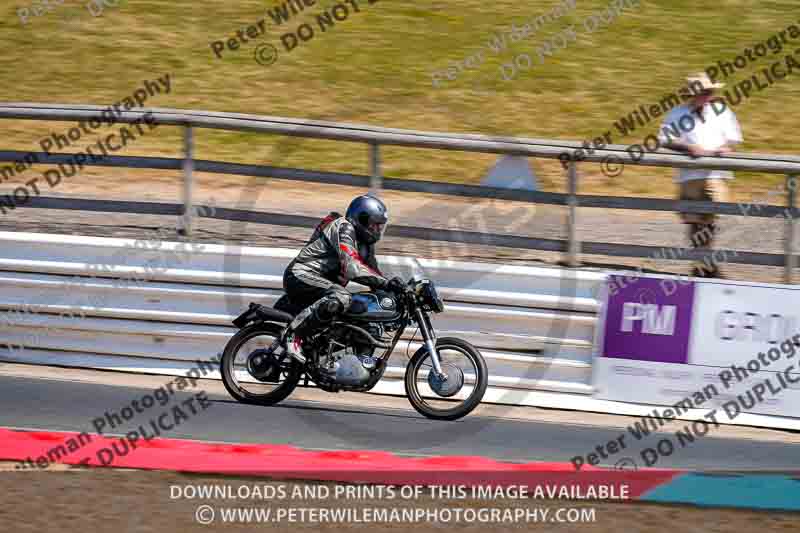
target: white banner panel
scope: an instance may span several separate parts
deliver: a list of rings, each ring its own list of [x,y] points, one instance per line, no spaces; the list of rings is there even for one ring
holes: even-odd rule
[[[759,352],[767,352],[773,348],[781,351],[780,361],[772,361],[767,357],[768,364],[765,369],[777,371],[794,361],[795,343],[800,344],[800,289],[789,286],[696,282],[695,308],[689,352],[689,363],[721,367],[734,365],[746,366],[751,359],[759,358]],[[775,350],[771,355],[775,359]]]
[[[593,365],[593,381],[598,399],[666,406],[653,416],[663,411],[669,416],[682,416],[690,409],[716,409],[719,422],[733,422],[741,413],[748,413],[800,418],[800,288],[788,286],[713,280],[685,280],[679,284],[661,276],[624,277],[612,274],[603,295],[601,318],[596,337]]]
[[[674,415],[683,415],[688,409],[717,410],[716,419],[722,423],[732,422],[742,413],[797,417],[800,404],[800,373],[797,363],[789,374],[762,371],[748,376],[739,381],[735,378],[722,380],[719,375],[719,369],[696,365],[624,360],[600,357],[596,358],[593,372],[597,398],[609,400],[665,406],[671,407]],[[661,408],[657,411],[663,414],[666,410]]]

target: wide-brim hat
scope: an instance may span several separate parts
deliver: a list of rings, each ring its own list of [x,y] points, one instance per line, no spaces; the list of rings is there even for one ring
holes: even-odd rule
[[[688,76],[686,79],[688,87],[691,89],[698,86],[703,90],[714,90],[723,88],[726,84],[713,82],[705,72],[701,72]]]

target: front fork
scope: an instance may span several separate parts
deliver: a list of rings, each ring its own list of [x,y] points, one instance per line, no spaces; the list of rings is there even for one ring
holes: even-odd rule
[[[442,380],[446,380],[447,376],[442,369],[438,352],[436,346],[436,341],[435,334],[428,318],[421,309],[417,308],[416,311],[416,317],[426,346],[430,354],[434,370],[437,376]]]

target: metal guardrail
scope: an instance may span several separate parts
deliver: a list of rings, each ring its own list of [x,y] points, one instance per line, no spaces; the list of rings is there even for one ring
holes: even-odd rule
[[[229,322],[249,300],[271,304],[279,295],[282,269],[297,251],[240,246],[206,245],[178,268],[148,273],[146,265],[165,250],[179,249],[178,243],[165,242],[158,250],[139,248],[124,261],[114,261],[121,250],[130,250],[135,240],[10,232],[0,232],[0,361],[177,376],[185,375],[201,361],[215,357],[235,330]],[[594,333],[599,303],[594,297],[606,274],[576,270],[431,260],[421,260],[430,277],[436,280],[446,302],[446,313],[436,316],[435,325],[440,334],[462,336],[479,346],[488,363],[491,383],[482,402],[640,416],[650,416],[655,406],[596,399],[592,382]],[[385,376],[372,392],[404,396],[403,376],[406,348],[411,354],[420,346],[407,336],[400,342]],[[736,424],[800,430],[796,419],[744,413],[736,418]],[[143,285],[117,285],[132,273],[148,280]],[[381,264],[402,264],[406,258],[381,256]],[[99,303],[81,308],[83,316],[72,318],[78,306],[88,299]],[[236,277],[227,268],[233,255],[238,267]],[[114,266],[109,272],[91,267],[101,263]],[[702,419],[702,413],[686,415],[686,420]],[[565,280],[571,296],[563,295]],[[205,376],[219,380],[218,371]]]
[[[660,247],[610,243],[580,242],[577,232],[578,207],[669,211],[690,210],[694,212],[744,216],[739,204],[587,195],[579,195],[578,162],[570,161],[568,172],[569,193],[552,193],[386,178],[381,175],[380,145],[505,154],[555,159],[582,146],[577,142],[466,134],[452,134],[243,114],[151,108],[144,108],[138,111],[122,111],[117,120],[128,124],[141,119],[149,112],[156,124],[184,127],[184,159],[111,156],[83,164],[118,167],[182,169],[184,174],[183,205],[39,197],[30,199],[27,207],[140,213],[139,208],[155,214],[181,215],[187,232],[191,232],[193,209],[193,171],[216,172],[367,187],[375,191],[382,189],[510,200],[568,206],[567,240],[546,239],[434,229],[393,226],[388,232],[397,236],[565,252],[568,264],[577,265],[579,253],[633,257],[651,257]],[[367,143],[370,147],[370,176],[194,160],[193,153],[193,127],[255,132],[331,140]],[[696,158],[667,150],[649,153],[639,160],[628,158],[625,145],[610,145],[583,156],[580,161],[600,163],[610,157],[622,158],[629,164],[648,166],[753,171],[785,174],[788,180],[800,173],[800,157],[762,154],[733,154],[722,157]],[[787,207],[768,206],[746,216],[772,217],[788,213],[785,224],[784,255],[737,251],[728,262],[776,266],[784,266],[784,280],[791,284],[797,259],[794,241],[796,218],[800,217],[792,189],[788,186]],[[102,106],[23,103],[0,104],[0,118],[66,121],[101,118]],[[317,220],[307,217],[217,209],[214,218],[311,227]],[[38,154],[40,164],[64,163],[72,154]],[[706,258],[710,253],[689,249],[674,249],[678,256],[686,260]],[[20,161],[24,153],[16,151],[0,152],[0,161]]]
[[[142,249],[118,262],[118,251],[133,249],[133,239],[120,239],[0,232],[0,360],[158,373],[163,369],[189,368],[197,358],[207,360],[217,355],[235,330],[229,323],[251,300],[271,306],[282,293],[282,272],[295,250],[205,245],[202,250],[192,254],[190,263],[147,274],[147,262],[180,244],[165,242],[159,251]],[[461,262],[421,260],[429,275],[437,281],[448,310],[434,319],[439,334],[460,336],[479,346],[488,361],[494,396],[509,390],[580,394],[591,394],[591,350],[598,304],[593,297],[605,275],[591,272],[566,272],[554,268],[514,267]],[[407,349],[412,353],[419,347],[410,329],[396,348],[381,392],[393,390],[402,380]],[[132,273],[140,274],[149,281],[141,285],[121,285],[114,282]],[[382,256],[379,261],[386,268],[402,266],[406,258]],[[560,294],[566,274],[575,292],[570,298]],[[235,276],[225,268],[234,258],[240,267]],[[111,270],[96,270],[91,265],[110,264]],[[80,276],[80,290],[75,290],[74,276]],[[80,319],[70,318],[80,308]]]

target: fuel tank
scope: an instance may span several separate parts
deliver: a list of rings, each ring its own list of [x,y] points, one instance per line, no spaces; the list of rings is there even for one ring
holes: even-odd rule
[[[380,322],[397,320],[400,316],[397,300],[393,294],[382,291],[375,292],[366,292],[353,294],[351,306],[345,314],[348,319],[356,321],[363,321]]]

